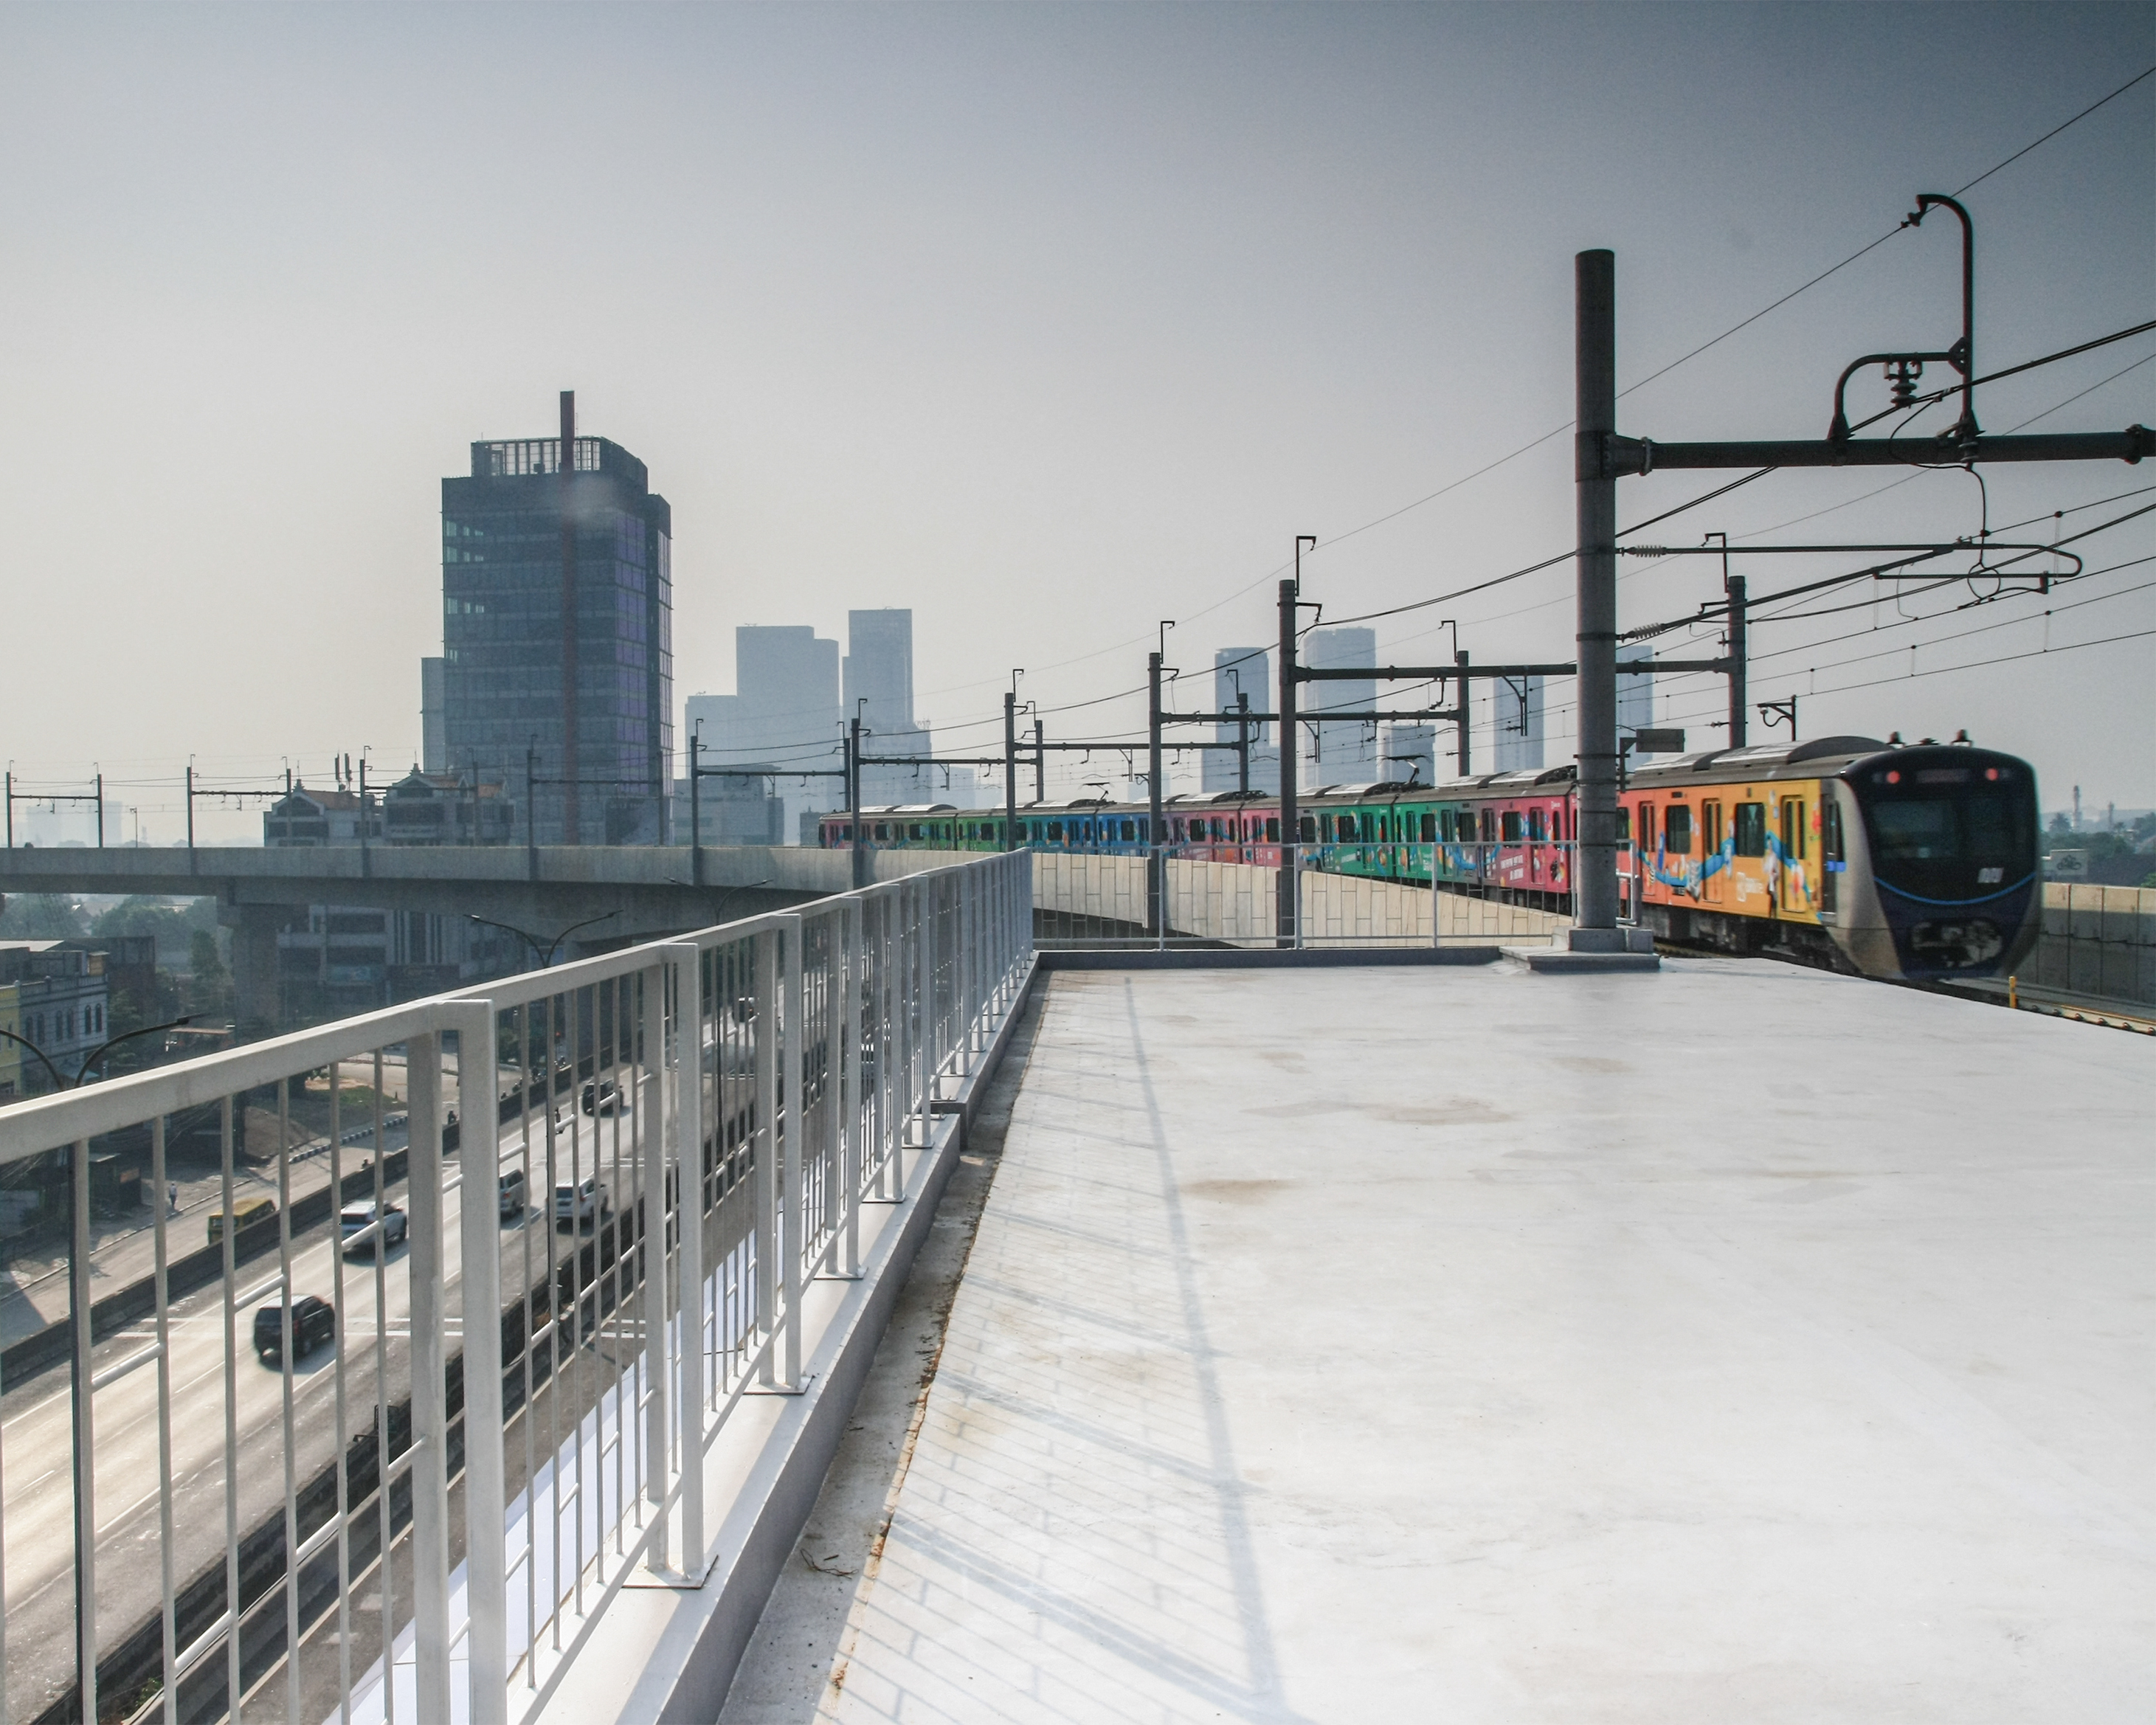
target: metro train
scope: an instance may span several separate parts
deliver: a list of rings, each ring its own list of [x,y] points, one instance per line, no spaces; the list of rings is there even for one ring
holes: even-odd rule
[[[1969,744],[1831,737],[1805,742],[1697,752],[1644,762],[1631,770],[1620,796],[1619,870],[1625,911],[1666,939],[1739,953],[1768,952],[1851,973],[1910,981],[2007,975],[2033,947],[2041,920],[2038,805],[2034,772],[2025,761]],[[1471,777],[1433,786],[1391,782],[1317,788],[1297,801],[1301,866],[1429,886],[1434,869],[1441,889],[1568,911],[1578,813],[1574,767]],[[1233,793],[1168,798],[1160,841],[1173,857],[1278,867],[1282,852],[1277,795]],[[1147,805],[1084,799],[1019,808],[1019,842],[1044,851],[1144,855],[1152,845]],[[1002,850],[1004,814],[923,803],[863,810],[864,842],[876,848]],[[824,816],[822,843],[842,848],[853,841],[850,814]]]

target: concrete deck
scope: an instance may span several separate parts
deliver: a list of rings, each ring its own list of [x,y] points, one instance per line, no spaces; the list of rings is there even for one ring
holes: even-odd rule
[[[1659,975],[1530,976],[1517,968],[1056,975],[911,1449],[892,1463],[886,1532],[862,1553],[802,1548],[844,1629],[790,1696],[745,1666],[727,1720],[1188,1721],[2088,1722],[2156,1718],[2156,1500],[2150,1111],[2156,1050],[2140,1038],[1773,965],[1676,958]]]

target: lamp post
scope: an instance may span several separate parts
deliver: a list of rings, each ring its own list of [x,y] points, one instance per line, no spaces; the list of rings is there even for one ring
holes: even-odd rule
[[[540,958],[539,969],[550,968],[556,954],[568,938],[580,930],[611,919],[621,914],[617,909],[572,925],[548,942],[542,942],[537,936],[515,926],[469,914],[468,920],[513,934],[529,944]]]

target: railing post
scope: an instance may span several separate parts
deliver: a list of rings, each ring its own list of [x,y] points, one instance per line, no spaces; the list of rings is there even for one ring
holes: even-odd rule
[[[490,999],[451,1003],[449,1019],[459,1038],[461,1299],[463,1311],[465,1499],[469,1630],[467,1682],[470,1725],[506,1725],[509,1674],[507,1649],[506,1508],[500,1257],[498,1110],[495,1106],[495,1018]]]
[[[411,1551],[413,1591],[416,1706],[421,1725],[448,1725],[451,1714],[450,1629],[449,1623],[449,1532],[444,1336],[445,1311],[443,1180],[441,1050],[439,1033],[429,1030],[407,1038],[408,1154],[410,1360],[412,1377]]]
[[[775,1281],[779,1251],[777,1234],[777,1178],[778,1081],[777,933],[767,928],[755,935],[756,1121],[757,1143],[754,1156],[755,1292],[757,1327],[767,1342],[775,1335],[777,1293]],[[758,1384],[767,1388],[773,1383],[773,1362],[770,1346],[760,1350]]]
[[[90,1272],[89,1140],[77,1140],[70,1147],[69,1307],[73,1374],[71,1411],[74,1469],[77,1662],[80,1719],[99,1719],[96,1667],[98,1647],[95,1571],[95,1437]],[[224,1206],[229,1235],[230,1203]]]
[[[862,1182],[861,1137],[865,1116],[860,1082],[860,1024],[864,943],[862,937],[863,905],[858,897],[844,900],[839,933],[838,968],[841,986],[839,1034],[838,1092],[834,1108],[839,1124],[839,1155],[844,1239],[842,1264],[849,1277],[860,1276],[859,1217]]]
[[[802,1026],[804,1010],[803,920],[798,916],[782,918],[786,951],[783,1004],[782,1096],[779,1106],[785,1122],[783,1155],[783,1212],[781,1220],[785,1314],[783,1389],[797,1392],[801,1387],[802,1319],[800,1312],[803,1266],[807,1240],[804,1197],[804,1161],[808,1148],[803,1094]]]
[[[673,980],[675,1018],[674,1102],[671,1112],[677,1184],[675,1208],[680,1237],[677,1266],[679,1341],[678,1437],[682,1498],[680,1571],[693,1581],[701,1576],[706,1558],[703,1481],[703,1243],[705,1200],[703,1096],[703,1033],[701,951],[694,942],[675,942],[665,947]]]
[[[654,1519],[646,1556],[647,1567],[664,1571],[670,1561],[667,1522],[672,1421],[669,1412],[674,1369],[667,1295],[668,1185],[673,1172],[685,1199],[685,1177],[673,1168],[668,1149],[672,1106],[666,1092],[665,992],[670,968],[664,957],[639,975],[637,1065],[639,1076],[631,1142],[643,1173],[638,1298],[645,1338],[641,1365],[646,1378],[644,1491]]]

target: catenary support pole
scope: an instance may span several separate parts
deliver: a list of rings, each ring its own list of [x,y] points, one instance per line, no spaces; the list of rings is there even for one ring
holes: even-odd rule
[[[1471,683],[1468,672],[1470,656],[1467,651],[1455,649],[1455,660],[1459,673],[1457,749],[1457,774],[1463,779],[1470,776],[1471,770]]]
[[[699,733],[692,729],[689,740],[689,782],[691,821],[690,846],[691,850],[690,870],[691,885],[697,886],[703,886],[703,862],[701,824],[700,773],[701,741]]]
[[[1297,762],[1296,640],[1297,580],[1281,580],[1278,595],[1280,663],[1277,709],[1280,717],[1281,865],[1276,876],[1276,930],[1277,945],[1288,948],[1296,944],[1297,909],[1296,845],[1299,833],[1297,802]]]
[[[1747,634],[1747,580],[1743,576],[1724,576],[1728,608],[1728,739],[1731,748],[1746,747],[1748,736]]]
[[[858,708],[850,721],[847,762],[851,839],[851,883],[855,891],[865,886],[869,872],[863,819],[861,781],[862,724]]]
[[[1016,803],[1017,755],[1015,719],[1016,701],[1015,691],[1006,691],[1004,698],[1005,819],[1003,850],[1010,850],[1019,848]]]
[[[1250,793],[1250,709],[1248,694],[1238,689],[1237,713],[1239,779],[1239,793],[1246,798]]]
[[[1596,248],[1576,256],[1576,436],[1578,775],[1579,819],[1576,925],[1580,931],[1614,932],[1616,926],[1615,834],[1615,475],[1606,461],[1605,442],[1615,429],[1614,253]]]
[[[1035,795],[1035,803],[1045,803],[1045,782],[1044,721],[1037,717],[1034,723]]]
[[[561,479],[561,645],[563,755],[563,843],[573,846],[581,844],[580,823],[578,685],[579,675],[578,625],[578,578],[576,531],[573,506],[575,424],[574,391],[562,391],[560,395],[559,470]]]
[[[1162,655],[1155,650],[1147,656],[1149,716],[1148,737],[1149,812],[1148,815],[1147,927],[1157,940],[1165,938],[1165,851],[1163,845]]]

